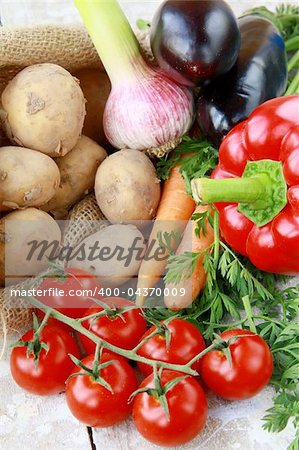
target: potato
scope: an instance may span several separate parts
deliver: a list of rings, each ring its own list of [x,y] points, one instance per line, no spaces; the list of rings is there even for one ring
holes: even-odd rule
[[[69,267],[79,268],[95,275],[98,279],[100,285],[104,287],[116,287],[125,283],[132,277],[138,273],[139,268],[145,249],[145,244],[143,236],[139,230],[134,225],[111,225],[87,237],[72,253],[77,255],[76,259],[69,260]],[[136,250],[130,254],[129,249],[133,248],[134,243]],[[91,254],[93,248],[97,249]],[[84,251],[84,260],[82,257]]]
[[[67,71],[58,65],[44,63],[30,66],[18,73],[9,83],[2,93],[2,118],[8,137],[19,145],[37,150],[50,156],[63,156],[73,148],[81,135],[85,114],[85,99],[77,80]]]
[[[53,218],[48,214],[35,208],[27,208],[27,209],[12,212],[6,215],[0,222],[0,285],[4,285],[5,280],[9,284],[14,283],[21,278],[25,278],[32,275],[36,275],[48,267],[48,256],[53,256],[55,248],[59,248],[61,237],[61,232],[59,227]],[[54,243],[44,253],[38,261],[39,254],[42,249],[42,246],[33,252],[33,244],[29,243],[34,240],[40,243],[45,240],[49,244]],[[31,250],[34,254],[30,257]],[[53,248],[53,255],[50,254]]]
[[[54,161],[48,156],[30,149],[11,146],[0,148],[0,210],[15,209],[19,209],[31,206],[41,206],[51,199],[54,195],[60,183],[60,175],[58,167]]]
[[[56,218],[64,217],[71,206],[83,198],[86,193],[94,187],[95,176],[98,167],[107,156],[106,151],[94,141],[83,135],[79,140],[76,145],[66,156],[54,159],[60,171],[61,181],[58,189],[53,197],[41,209],[53,212]]]
[[[131,223],[136,221],[151,220],[155,215],[160,198],[160,185],[156,175],[155,169],[149,158],[144,154],[137,150],[126,149],[117,152],[108,157],[101,165],[97,171],[95,182],[95,193],[99,207],[110,222]]]
[[[83,128],[83,134],[103,145],[107,145],[107,141],[103,127],[103,115],[106,103],[110,93],[111,87],[110,80],[106,73],[97,69],[83,69],[73,74],[75,77],[79,79],[80,85],[86,100],[86,115]]]

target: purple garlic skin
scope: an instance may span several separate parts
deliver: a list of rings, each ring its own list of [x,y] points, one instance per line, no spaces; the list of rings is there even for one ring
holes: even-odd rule
[[[113,146],[119,149],[127,148],[145,151],[152,155],[161,157],[175,147],[180,141],[182,136],[187,133],[193,124],[195,112],[193,93],[187,88],[181,86],[168,78],[160,71],[148,67],[144,70],[136,72],[136,77],[114,83],[104,111],[104,130],[107,138]]]

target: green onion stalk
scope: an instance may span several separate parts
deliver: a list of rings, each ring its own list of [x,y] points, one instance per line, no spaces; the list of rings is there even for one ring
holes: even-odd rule
[[[105,134],[112,145],[118,149],[127,148],[139,150],[146,150],[150,153],[160,157],[171,150],[180,142],[181,138],[191,127],[194,119],[194,103],[193,96],[190,90],[167,78],[159,69],[151,67],[144,59],[138,42],[128,21],[116,0],[73,0],[82,18],[86,28],[95,46],[112,84],[112,89],[106,105],[103,121]]]

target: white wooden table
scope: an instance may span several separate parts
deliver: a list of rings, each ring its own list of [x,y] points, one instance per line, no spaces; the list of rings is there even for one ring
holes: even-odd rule
[[[89,430],[72,417],[66,405],[63,394],[52,397],[36,397],[24,392],[14,384],[10,376],[7,352],[0,362],[0,450],[43,450],[47,448],[54,450],[86,450],[90,449],[127,450],[148,450],[154,448],[160,448],[147,443],[135,430],[130,419],[119,425],[105,429]],[[293,439],[294,433],[291,424],[283,433],[271,434],[263,430],[261,420],[265,410],[271,406],[273,391],[271,387],[267,387],[255,398],[241,402],[226,402],[213,396],[209,396],[209,416],[205,429],[196,439],[180,449],[213,450],[231,450],[235,449],[250,450],[285,450]],[[0,0],[0,17],[3,25],[25,25],[41,23],[72,23],[80,20],[71,0]],[[160,1],[130,1],[120,0],[130,20],[134,24],[137,18],[151,19],[152,15]],[[253,6],[260,5],[262,0],[249,1],[240,0],[229,2],[237,14]],[[278,1],[263,2],[270,8],[274,8]]]

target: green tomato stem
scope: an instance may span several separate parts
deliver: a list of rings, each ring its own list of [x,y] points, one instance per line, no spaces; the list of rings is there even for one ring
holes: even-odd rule
[[[103,339],[102,339],[83,327],[76,319],[73,319],[45,305],[32,296],[27,296],[27,300],[34,306],[40,309],[46,313],[49,311],[52,317],[68,325],[73,329],[87,337],[96,344],[111,351],[134,361],[144,363],[152,366],[157,365],[163,368],[177,371],[188,374],[188,375],[197,376],[197,372],[190,367],[189,363],[184,365],[180,364],[173,364],[155,360],[148,359],[137,354],[134,349],[132,350],[126,350],[109,343]]]
[[[38,338],[40,334],[44,327],[47,323],[48,320],[51,315],[51,311],[47,311],[45,314],[44,318],[43,319],[35,333]]]
[[[213,350],[215,350],[219,349],[219,344],[213,342],[213,343],[193,358],[187,363],[187,366],[190,367],[199,359],[201,358],[208,353]]]
[[[126,82],[135,78],[137,69],[144,70],[145,64],[140,52],[139,44],[128,21],[116,0],[73,0],[81,16],[87,30],[95,46],[112,84],[118,83],[122,80]]]

